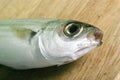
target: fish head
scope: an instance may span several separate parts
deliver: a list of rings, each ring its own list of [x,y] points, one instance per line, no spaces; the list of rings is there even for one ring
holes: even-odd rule
[[[51,60],[53,61],[51,62],[56,62],[56,64],[60,65],[68,63],[78,59],[79,58],[88,52],[96,47],[101,45],[102,44],[102,40],[103,34],[101,30],[94,26],[86,23],[74,21],[69,21],[65,23],[61,25],[60,25],[53,31],[53,35],[51,39],[48,39],[48,43],[49,42],[46,49],[47,49],[47,52],[49,56],[46,57]],[[46,43],[47,45],[47,40]],[[50,35],[49,37],[51,37]]]

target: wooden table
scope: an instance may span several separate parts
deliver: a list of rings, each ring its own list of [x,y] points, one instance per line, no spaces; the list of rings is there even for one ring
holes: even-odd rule
[[[120,80],[120,0],[0,0],[0,18],[1,20],[6,19],[11,19],[32,18],[50,18],[71,19],[78,20],[80,21],[92,24],[99,27],[104,33],[103,44],[102,46],[93,50],[78,60],[72,63],[63,66],[57,67],[52,67],[41,69],[37,69],[22,71],[16,71],[1,65],[0,68],[0,80]]]

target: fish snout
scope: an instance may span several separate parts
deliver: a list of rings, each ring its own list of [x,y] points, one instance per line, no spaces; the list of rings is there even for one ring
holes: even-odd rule
[[[102,43],[103,33],[101,30],[97,29],[94,31],[95,40],[99,40],[99,42],[98,46],[102,45],[103,41]]]
[[[87,38],[90,40],[100,41],[99,42],[98,46],[99,45],[103,44],[102,43],[103,33],[100,29],[96,28],[94,30],[89,33],[88,32]]]
[[[103,36],[103,32],[101,30],[97,29],[95,29],[94,33],[95,39],[97,39],[102,40]]]

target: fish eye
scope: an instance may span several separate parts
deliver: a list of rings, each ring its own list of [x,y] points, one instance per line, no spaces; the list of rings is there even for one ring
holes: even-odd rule
[[[66,25],[64,29],[64,34],[69,37],[75,37],[80,34],[83,30],[83,27],[79,24],[75,23],[71,23],[67,25]]]

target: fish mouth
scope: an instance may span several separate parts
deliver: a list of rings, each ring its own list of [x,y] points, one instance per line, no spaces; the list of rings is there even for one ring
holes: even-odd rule
[[[94,45],[91,46],[82,48],[77,50],[76,53],[87,49],[91,47],[96,46]]]
[[[98,44],[96,45],[99,46],[100,46],[104,43],[100,40]]]
[[[95,44],[82,48],[79,49],[75,52],[79,52],[87,49],[93,47],[98,47],[102,45],[104,43],[100,40],[97,44]]]
[[[88,48],[91,48],[89,47],[86,47],[79,49],[75,52],[79,52],[84,50]]]

